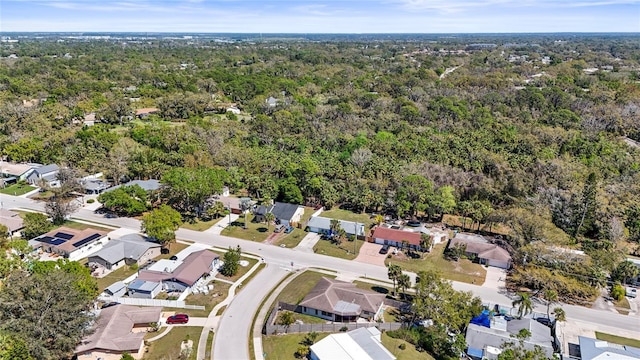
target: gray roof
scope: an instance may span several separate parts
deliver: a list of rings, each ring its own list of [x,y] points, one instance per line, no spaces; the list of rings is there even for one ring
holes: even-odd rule
[[[604,354],[604,357],[615,359],[623,360],[640,359],[640,349],[634,347],[610,343],[605,341],[579,336],[579,341],[581,357],[582,360],[590,360],[595,359]]]
[[[385,295],[371,291],[357,288],[355,284],[328,278],[322,277],[311,291],[305,297],[299,305],[345,316],[350,315],[359,315],[360,311],[354,313],[356,305],[358,310],[362,310],[372,313],[376,313],[384,301]],[[347,307],[343,304],[345,303],[354,305],[355,306]]]
[[[289,221],[291,220],[296,212],[301,206],[301,205],[276,202],[272,210],[271,211],[277,219]]]
[[[103,190],[109,188],[109,184],[106,182],[102,180],[96,179],[90,179],[82,182],[83,189],[95,191],[98,190]]]
[[[131,290],[141,292],[151,292],[157,288],[159,286],[161,286],[161,284],[157,282],[147,281],[139,279],[137,279],[133,281],[128,285],[128,289]]]
[[[90,258],[94,257],[98,257],[112,264],[116,263],[126,258],[130,258],[137,261],[148,249],[161,246],[159,243],[153,242],[141,235],[137,234],[127,234],[120,238],[112,240],[105,245],[101,250],[91,255]]]
[[[126,286],[122,281],[118,281],[116,282],[105,289],[105,291],[107,291],[111,294],[115,294],[119,291],[127,287]]]
[[[499,348],[505,343],[510,342],[516,343],[519,341],[511,336],[517,335],[521,329],[526,329],[531,333],[531,337],[524,341],[524,347],[529,350],[533,350],[536,345],[541,347],[549,359],[553,356],[553,339],[550,328],[541,324],[535,320],[526,318],[526,319],[508,321],[507,326],[507,331],[473,324],[469,324],[466,334],[466,342],[468,347],[476,349],[483,349],[487,346]]]
[[[52,172],[58,171],[59,170],[59,166],[55,164],[49,164],[40,167],[35,170],[37,172],[42,175],[42,174],[46,174]]]
[[[161,185],[160,181],[155,179],[152,179],[148,180],[134,180],[127,183],[114,186],[104,191],[111,191],[124,186],[132,186],[137,185],[139,186],[146,191],[155,191],[160,189]]]
[[[351,221],[339,220],[340,225],[342,229],[344,229],[347,234],[355,234],[356,225],[358,229],[358,235],[364,235],[364,223],[356,223]],[[334,219],[324,217],[314,216],[308,222],[307,226],[321,229],[330,230],[331,224],[331,220]]]

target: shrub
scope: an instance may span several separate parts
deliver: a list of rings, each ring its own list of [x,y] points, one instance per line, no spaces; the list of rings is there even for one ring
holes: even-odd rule
[[[626,294],[626,292],[623,286],[619,284],[614,284],[610,292],[611,297],[618,301],[619,301],[623,300]]]
[[[135,359],[132,355],[127,352],[126,352],[122,354],[121,359],[122,360],[135,360]]]
[[[348,327],[346,326],[344,326],[339,329],[340,332],[344,332],[348,331]]]
[[[138,263],[134,263],[129,266],[130,270],[134,270],[132,271],[138,270],[139,266]]]
[[[401,350],[405,350],[406,349],[406,345],[407,344],[403,343],[399,345],[399,347]]]
[[[91,204],[95,202],[95,199],[89,199],[85,202],[87,202],[87,204]]]

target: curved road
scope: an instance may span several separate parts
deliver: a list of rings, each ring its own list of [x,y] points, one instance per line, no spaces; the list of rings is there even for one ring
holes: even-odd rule
[[[224,236],[183,229],[178,229],[177,234],[178,238],[208,245],[226,248],[240,245],[243,251],[260,256],[269,265],[247,284],[225,312],[219,324],[212,354],[217,359],[248,359],[248,341],[252,319],[261,301],[286,274],[284,269],[314,267],[335,270],[344,278],[356,279],[363,276],[388,281],[386,267],[355,262],[323,255],[298,251]],[[639,323],[638,316],[628,316],[605,311],[570,305],[563,305],[568,318],[605,326],[631,330],[636,330]],[[512,299],[491,289],[464,283],[453,282],[454,289],[472,292],[486,302],[509,305]],[[127,218],[107,219],[88,210],[81,209],[72,216],[83,220],[139,230],[141,225],[138,220]],[[22,208],[43,211],[43,204],[24,198],[5,195],[0,195],[0,203],[6,208]],[[536,310],[546,312],[545,306],[537,305]],[[414,279],[416,274],[411,274]]]

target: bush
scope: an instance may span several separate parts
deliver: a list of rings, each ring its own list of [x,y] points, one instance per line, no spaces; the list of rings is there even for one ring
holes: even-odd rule
[[[340,332],[344,332],[348,331],[348,327],[346,326],[344,326],[339,329]]]
[[[399,345],[399,347],[401,350],[405,350],[406,349],[406,345],[407,344],[403,343]]]
[[[138,263],[134,263],[128,267],[133,271],[138,270],[139,266]]]
[[[89,199],[85,202],[87,202],[87,204],[91,204],[95,202],[95,199]]]
[[[623,300],[626,294],[626,292],[623,286],[619,284],[614,284],[610,292],[611,297],[618,301],[619,301]]]

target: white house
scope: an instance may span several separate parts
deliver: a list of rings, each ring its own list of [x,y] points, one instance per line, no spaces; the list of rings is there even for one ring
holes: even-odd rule
[[[362,327],[345,333],[332,334],[314,344],[310,348],[310,358],[313,360],[349,360],[353,359],[364,360],[396,360],[395,356],[385,348],[381,341],[381,333],[377,328],[373,327],[366,328]]]
[[[325,234],[330,235],[331,231],[331,221],[332,219],[324,217],[314,216],[309,221],[307,225],[309,231],[321,234]],[[340,227],[349,235],[365,236],[365,223],[358,223],[350,221],[339,220]]]

